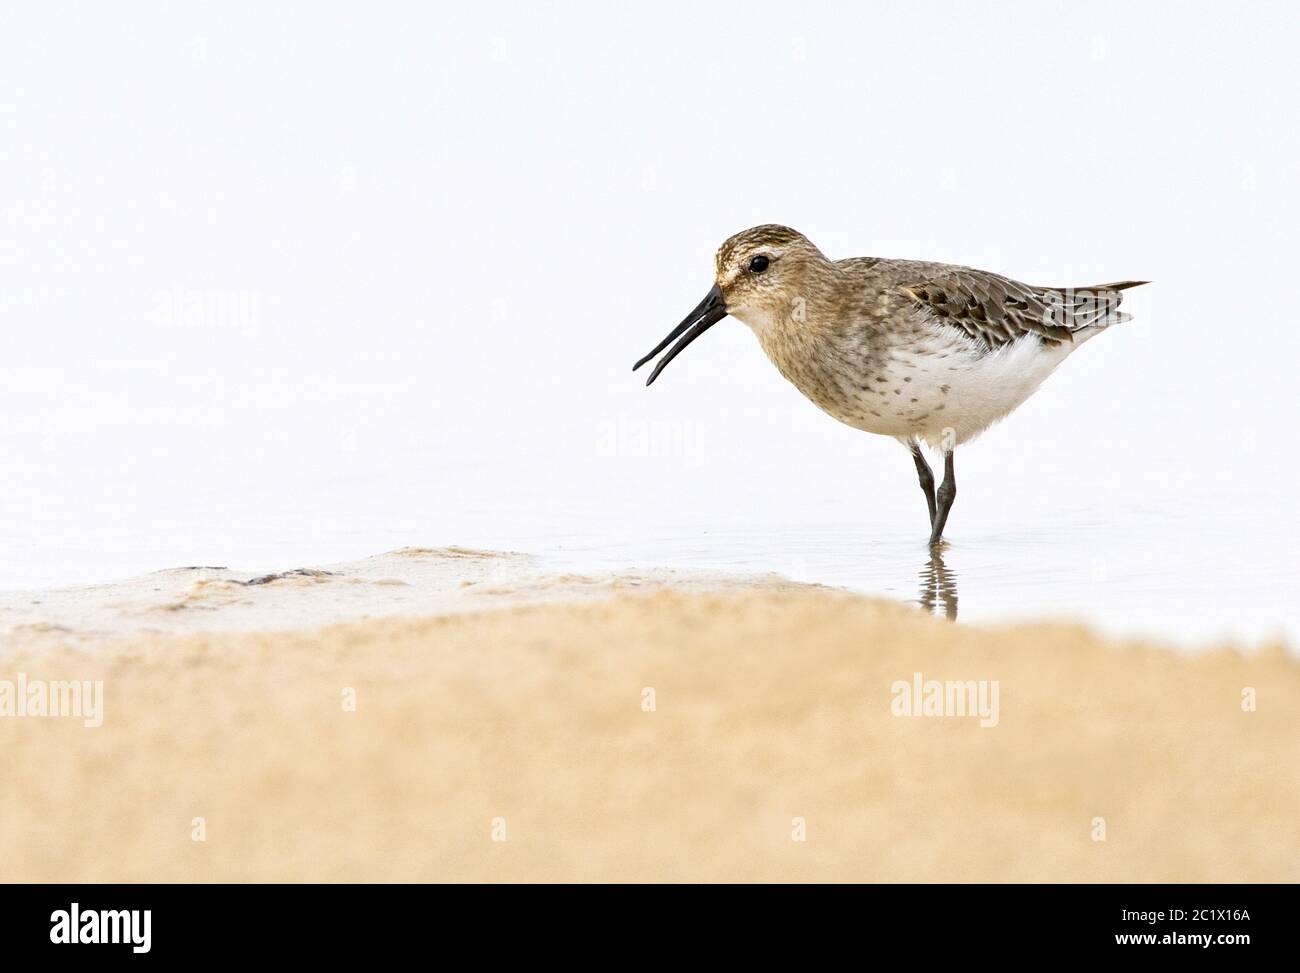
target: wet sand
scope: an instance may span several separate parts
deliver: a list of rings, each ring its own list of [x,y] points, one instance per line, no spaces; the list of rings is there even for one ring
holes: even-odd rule
[[[651,573],[629,577],[548,577],[523,556],[427,549],[263,580],[211,568],[203,577],[169,571],[118,587],[0,597],[0,678],[103,680],[103,726],[88,729],[79,718],[0,717],[0,878],[6,881],[1300,881],[1300,664],[1276,645],[1244,656],[1228,648],[1191,655],[1141,643],[1110,644],[1073,625],[955,626],[902,605],[779,581]],[[924,680],[997,682],[996,726],[971,715],[898,716],[900,685]]]

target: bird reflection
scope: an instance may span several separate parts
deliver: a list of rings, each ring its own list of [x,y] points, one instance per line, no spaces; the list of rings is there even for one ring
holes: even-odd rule
[[[920,571],[921,589],[919,601],[921,605],[928,613],[938,614],[937,610],[941,604],[943,614],[948,620],[956,621],[958,613],[958,594],[955,573],[948,571],[939,548],[931,548],[928,561]]]

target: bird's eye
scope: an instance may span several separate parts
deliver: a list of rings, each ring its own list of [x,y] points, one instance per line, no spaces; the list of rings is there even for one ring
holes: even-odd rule
[[[757,274],[765,271],[769,265],[769,257],[760,255],[754,257],[749,264],[749,268],[750,272]]]

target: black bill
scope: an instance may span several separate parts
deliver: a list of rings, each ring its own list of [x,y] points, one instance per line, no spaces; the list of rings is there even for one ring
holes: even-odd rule
[[[634,371],[661,352],[676,339],[681,338],[657,364],[647,379],[646,386],[651,385],[667,364],[700,335],[728,314],[724,299],[719,287],[715,284],[700,304],[650,352],[633,366]]]

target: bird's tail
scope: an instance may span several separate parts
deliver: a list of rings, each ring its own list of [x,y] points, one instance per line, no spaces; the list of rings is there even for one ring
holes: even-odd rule
[[[1122,281],[1081,287],[1052,289],[1067,328],[1075,334],[1086,331],[1090,333],[1130,320],[1132,315],[1118,310],[1123,298],[1122,291],[1149,283],[1149,281]]]

